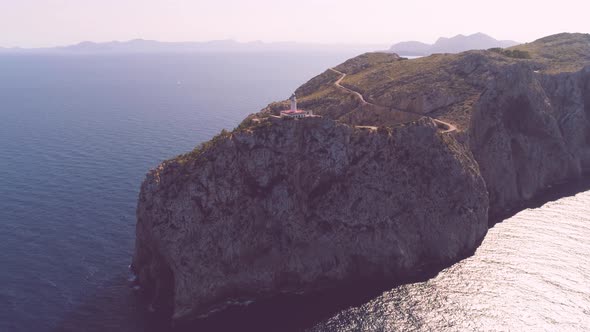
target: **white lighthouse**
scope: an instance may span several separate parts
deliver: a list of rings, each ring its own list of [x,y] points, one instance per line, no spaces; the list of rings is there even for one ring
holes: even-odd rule
[[[292,94],[291,98],[290,96],[291,110],[292,112],[296,112],[298,110],[297,107],[297,99],[295,94]]]
[[[284,118],[299,118],[312,117],[313,113],[310,111],[299,110],[297,106],[297,99],[295,94],[292,94],[292,95],[289,100],[290,100],[290,110],[281,111],[280,116]]]

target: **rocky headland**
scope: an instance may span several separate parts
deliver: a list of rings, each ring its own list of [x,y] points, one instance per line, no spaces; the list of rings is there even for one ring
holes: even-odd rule
[[[394,54],[374,53],[361,55],[317,76],[295,91],[304,109],[313,110],[319,117],[283,120],[276,115],[288,105],[280,101],[249,117],[233,132],[224,132],[187,154],[165,162],[149,172],[142,185],[137,210],[136,246],[132,267],[153,308],[178,319],[198,317],[232,304],[268,298],[285,293],[309,293],[344,284],[381,279],[399,280],[419,270],[455,262],[474,250],[485,235],[489,224],[552,185],[579,178],[590,166],[590,34],[560,34],[510,48],[435,55],[410,61]]]

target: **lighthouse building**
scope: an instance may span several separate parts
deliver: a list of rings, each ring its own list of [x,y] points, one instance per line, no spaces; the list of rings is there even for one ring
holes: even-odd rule
[[[291,107],[290,110],[281,111],[280,116],[284,118],[303,118],[311,116],[314,114],[310,111],[299,110],[297,106],[297,99],[295,95],[296,94],[293,94],[290,99],[290,103]]]

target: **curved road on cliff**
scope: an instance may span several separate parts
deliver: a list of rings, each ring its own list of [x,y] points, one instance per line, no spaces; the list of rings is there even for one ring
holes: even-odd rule
[[[347,75],[347,74],[341,72],[333,68],[329,68],[334,72],[342,76],[333,84],[337,87],[355,95],[359,98],[363,105],[371,105],[377,108],[388,108],[388,107],[377,105],[373,103],[367,101],[362,94],[358,92],[341,85],[341,83]],[[447,133],[457,131],[457,127],[450,123],[431,117],[427,115],[418,113],[399,110],[396,109],[395,111],[412,114],[419,115],[432,119],[442,131],[442,133]],[[444,131],[441,127],[447,128]],[[368,128],[370,126],[363,126]]]

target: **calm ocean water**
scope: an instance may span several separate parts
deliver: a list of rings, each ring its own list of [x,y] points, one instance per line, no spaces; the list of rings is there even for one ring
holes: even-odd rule
[[[136,199],[141,182],[146,172],[161,161],[187,151],[225,128],[232,129],[248,114],[258,111],[270,102],[288,98],[295,88],[327,68],[343,61],[355,54],[230,54],[206,55],[58,56],[0,56],[0,249],[0,331],[100,330],[109,326],[132,331],[142,331],[145,324],[127,287],[127,269],[133,249]]]
[[[133,249],[136,200],[140,184],[147,170],[165,159],[187,151],[225,128],[232,129],[248,114],[257,111],[270,102],[288,97],[292,90],[313,76],[351,56],[347,54],[319,55],[252,54],[248,55],[217,55],[83,56],[61,57],[39,56],[0,56],[0,252],[0,331],[145,331],[153,327],[127,283],[127,269]],[[317,330],[374,331],[407,330],[590,330],[590,191],[523,212],[494,227],[475,255],[443,271],[429,281],[402,286],[353,305],[342,306],[318,298],[282,311],[288,314],[275,317],[285,329],[315,325]],[[234,317],[264,317],[268,312],[243,311]],[[212,319],[208,327],[224,326]]]

